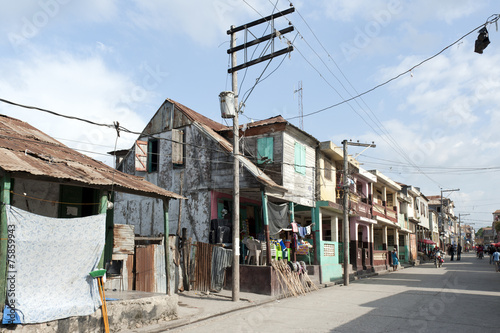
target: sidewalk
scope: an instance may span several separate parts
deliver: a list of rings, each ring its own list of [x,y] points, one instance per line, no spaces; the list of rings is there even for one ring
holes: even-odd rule
[[[237,303],[232,301],[232,290],[223,290],[218,293],[209,293],[197,291],[190,291],[179,293],[178,314],[177,319],[122,332],[133,333],[147,333],[163,332],[167,330],[174,329],[220,316],[233,312],[277,301],[283,297],[277,296],[272,296],[250,293],[240,292],[240,299]],[[356,280],[391,273],[393,269],[369,274],[353,279]],[[324,288],[343,285],[343,280],[339,280],[328,284],[322,284],[317,286],[320,290]],[[411,265],[402,265],[400,269],[412,267]]]
[[[278,297],[240,292],[240,300],[236,302],[232,301],[232,290],[223,290],[218,293],[208,293],[197,291],[191,291],[183,292],[178,294],[179,300],[178,319],[173,320],[160,323],[122,332],[138,333],[163,332],[163,331],[177,328],[240,310],[261,305],[271,302],[276,301]]]

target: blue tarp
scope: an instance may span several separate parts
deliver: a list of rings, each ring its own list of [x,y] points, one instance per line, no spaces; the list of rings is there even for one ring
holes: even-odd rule
[[[11,206],[6,206],[8,225],[8,256],[7,289],[7,306],[11,307],[4,312],[4,322],[14,319],[16,314],[21,323],[40,323],[75,316],[89,315],[95,312],[101,304],[96,280],[88,274],[96,268],[104,247],[105,237],[105,214],[96,215],[83,218],[59,219],[46,217],[30,213]],[[11,312],[15,309],[15,315]]]

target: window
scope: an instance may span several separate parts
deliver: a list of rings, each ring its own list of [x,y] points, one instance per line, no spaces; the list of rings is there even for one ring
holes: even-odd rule
[[[363,189],[363,184],[361,183],[357,183],[356,186],[356,193],[359,195],[364,196]]]
[[[159,159],[159,141],[156,139],[150,139],[148,142],[148,172],[154,172],[158,171]]]
[[[138,171],[149,172],[153,172],[158,171],[159,159],[159,143],[158,139],[150,139],[146,141],[137,140],[135,148],[135,170]]]
[[[176,166],[180,166],[184,165],[184,131],[175,129],[172,129],[172,163]]]
[[[99,202],[99,190],[95,189],[66,185],[60,185],[60,200],[58,218],[65,218],[84,217],[94,215],[98,213],[99,205],[92,204],[98,202]]]
[[[305,175],[306,173],[306,161],[305,154],[306,150],[304,145],[301,144],[296,142],[295,145],[295,171],[300,174]]]
[[[136,141],[135,152],[135,167],[136,171],[146,171],[147,169],[147,152],[148,142],[146,141],[142,141],[138,140]]]
[[[258,164],[262,164],[266,163],[273,162],[274,150],[274,138],[272,137],[263,137],[257,139],[257,162]]]
[[[390,207],[394,206],[393,201],[393,195],[391,192],[390,194],[388,193],[386,197],[387,199],[387,206]]]
[[[329,180],[330,182],[332,179],[332,165],[329,161],[325,159],[324,162],[324,175],[325,179]]]

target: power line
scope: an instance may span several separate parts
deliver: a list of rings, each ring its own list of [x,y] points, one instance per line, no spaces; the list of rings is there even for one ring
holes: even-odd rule
[[[380,121],[375,114],[361,97],[360,98],[363,102],[375,119],[362,107],[356,99],[355,102],[359,107],[363,111],[382,133],[382,135],[359,113],[348,102],[348,106],[383,140],[398,154],[402,155],[404,159],[415,167],[423,175],[441,188],[443,186],[419,169],[419,168],[411,159],[405,151],[391,135],[390,133]],[[333,72],[327,64],[323,60],[312,46],[307,41],[297,28],[296,29],[301,38],[320,60],[327,69],[346,91],[348,95],[352,97],[352,95],[337,76]],[[350,81],[349,81],[340,68],[330,55],[303,17],[300,12],[296,10],[299,15],[313,34],[324,50],[332,60],[345,79],[357,94],[356,90]],[[334,88],[322,74],[319,70],[315,68],[309,60],[301,53],[299,48],[292,43],[295,48],[304,59],[319,75],[342,99],[344,98],[337,89]],[[291,25],[293,23],[287,18],[286,18]],[[298,117],[287,118],[290,119],[294,119]],[[301,120],[303,118],[299,116]]]
[[[433,59],[454,45],[460,42],[460,41],[480,28],[488,24],[496,23],[500,17],[499,14],[495,14],[489,17],[487,22],[475,28],[464,35],[451,44],[447,46],[437,53],[423,60],[415,65],[409,69],[391,78],[379,84],[374,87],[348,99],[342,101],[321,109],[304,115],[305,116],[310,116],[327,110],[338,106],[346,103],[353,100],[365,95],[399,78],[404,75],[409,73],[416,68]],[[298,117],[293,117],[288,119],[294,119]],[[489,19],[492,17],[494,17],[493,19]]]
[[[94,125],[99,126],[111,128],[116,128],[114,124],[106,124],[98,123],[85,119],[77,117],[60,114],[56,112],[49,110],[33,106],[31,106],[20,104],[4,99],[0,98],[0,102],[1,102],[19,107],[23,108],[36,110],[44,112],[61,117],[74,120],[78,120],[84,122]]]

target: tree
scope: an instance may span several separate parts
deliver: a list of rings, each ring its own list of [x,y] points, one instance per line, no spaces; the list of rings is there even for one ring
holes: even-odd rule
[[[482,238],[483,236],[484,229],[482,228],[481,228],[476,232],[475,237],[478,238]]]
[[[494,222],[494,228],[497,233],[500,233],[500,221],[496,221],[498,222]]]

